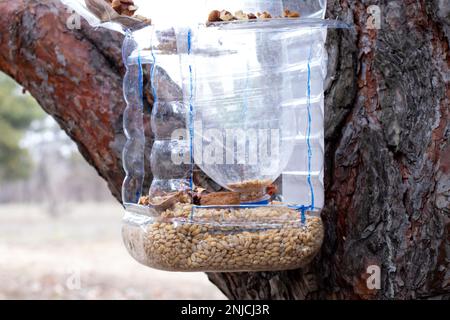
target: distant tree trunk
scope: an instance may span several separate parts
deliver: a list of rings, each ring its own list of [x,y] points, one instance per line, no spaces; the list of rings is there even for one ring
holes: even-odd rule
[[[354,24],[355,30],[330,31],[328,41],[329,63],[329,78],[326,84],[326,206],[322,213],[326,234],[322,251],[310,266],[301,270],[278,272],[209,274],[209,279],[230,298],[253,299],[361,299],[450,298],[450,146],[449,73],[450,2],[441,0],[391,1],[330,1],[327,15]],[[83,22],[81,31],[66,28],[67,10],[57,1],[16,0],[0,2],[0,69],[10,75],[26,88],[77,144],[81,153],[107,182],[114,196],[119,200],[123,173],[121,165],[121,149],[123,145],[122,114],[125,105],[122,96],[121,35],[101,29],[94,30]],[[368,269],[371,265],[379,266],[381,271],[381,290],[367,287]],[[370,5],[379,5],[382,29],[370,29],[377,21],[372,19],[367,10]]]

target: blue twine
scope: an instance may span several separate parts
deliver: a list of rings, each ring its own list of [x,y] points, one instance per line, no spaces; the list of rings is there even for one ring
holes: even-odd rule
[[[192,54],[191,53],[192,41],[192,31],[193,30],[189,29],[188,34],[188,55]]]
[[[306,142],[307,142],[308,164],[308,170],[307,181],[310,189],[311,197],[311,204],[308,206],[303,205],[299,205],[291,207],[301,212],[301,222],[305,224],[306,218],[305,214],[307,210],[314,210],[315,206],[315,199],[314,190],[311,177],[312,150],[310,138],[311,138],[312,117],[311,112],[311,71],[312,49],[312,45],[311,43],[309,54],[307,66],[307,116],[308,122]]]
[[[154,108],[158,108],[158,99],[156,86],[156,82],[154,82],[156,69],[156,57],[153,49],[153,45],[151,45],[151,53],[153,60],[153,62],[151,66],[151,76],[150,74],[151,87],[154,101],[153,106],[154,104]],[[154,110],[157,112],[157,109]]]
[[[193,69],[191,64],[189,64],[189,77],[190,85],[189,106],[190,110],[189,115],[189,121],[190,143],[190,152],[191,168],[190,185],[190,189],[193,193],[194,165],[194,150],[193,146],[194,132],[194,124],[193,126],[194,118],[193,93]],[[192,43],[192,31],[193,30],[189,29],[187,37],[188,55],[191,55]],[[193,219],[194,208],[192,208],[190,217],[191,223]]]
[[[141,58],[141,54],[139,49],[138,54],[138,75],[139,87],[139,91],[141,102],[143,99],[143,72]]]
[[[192,85],[193,78],[192,71],[192,67],[190,64],[189,68],[190,78],[190,103],[189,101],[190,109],[189,121],[190,143],[190,151],[191,167],[190,188],[192,192],[193,190],[193,180],[194,160],[194,155],[193,140],[194,130],[193,126],[194,116],[194,110],[192,102],[193,96],[193,83]]]
[[[141,53],[139,49],[138,54],[138,73],[139,91],[140,103],[143,103],[143,71],[141,57]],[[141,191],[139,190],[137,190],[135,194],[136,198],[136,201],[134,202],[138,203],[141,195]]]
[[[296,206],[288,206],[288,207],[296,210],[301,212],[300,213],[301,222],[303,225],[306,221],[306,211],[311,209],[311,206],[298,205]]]
[[[314,209],[314,201],[315,203],[314,194],[314,190],[311,179],[311,171],[312,151],[310,139],[311,135],[312,118],[311,113],[311,70],[312,48],[312,43],[310,49],[308,60],[307,69],[308,73],[307,74],[307,106],[308,120],[307,137],[308,159],[308,173],[307,180],[309,185],[311,196],[311,203],[309,207],[311,210]],[[302,223],[305,219],[305,211],[309,208],[302,208]]]
[[[135,196],[136,196],[135,201],[135,203],[139,203],[141,193],[139,192],[141,191],[136,191]]]

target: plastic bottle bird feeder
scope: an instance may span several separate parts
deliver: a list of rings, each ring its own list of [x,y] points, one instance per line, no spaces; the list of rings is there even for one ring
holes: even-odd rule
[[[135,1],[139,14],[152,19],[151,25],[130,20],[105,24],[126,34],[123,50],[123,57],[127,70],[124,80],[124,93],[127,105],[124,115],[124,125],[128,140],[123,151],[123,161],[127,176],[123,185],[123,200],[127,211],[123,220],[123,239],[131,255],[141,263],[159,269],[177,271],[259,271],[295,269],[309,263],[320,249],[324,237],[320,212],[324,204],[323,170],[324,156],[324,103],[323,86],[327,58],[324,46],[328,27],[341,27],[338,23],[323,20],[327,1],[235,0],[209,1],[144,1]],[[153,94],[151,121],[152,135],[146,135],[143,118],[146,90]],[[63,0],[94,23],[95,18],[81,0]],[[145,160],[150,157],[153,179],[150,189],[143,190],[145,175]],[[145,147],[145,140],[154,138],[151,153]]]

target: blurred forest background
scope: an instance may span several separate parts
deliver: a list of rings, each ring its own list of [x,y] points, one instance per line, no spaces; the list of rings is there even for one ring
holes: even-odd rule
[[[111,201],[111,197],[102,180],[98,178],[94,170],[85,162],[77,151],[75,145],[58,126],[54,120],[43,112],[35,101],[29,94],[25,94],[18,85],[4,74],[0,74],[0,180],[2,184],[2,191],[0,195],[0,203],[20,202],[25,203],[47,203],[49,214],[58,216],[63,210],[60,206],[67,202],[100,201]]]
[[[122,208],[112,197],[104,182],[79,154],[75,145],[58,126],[52,118],[44,113],[34,99],[6,75],[0,73],[0,299],[211,299],[221,299],[225,297],[211,284],[203,273],[181,274],[170,273],[154,270],[141,266],[130,257],[121,242],[120,227]]]

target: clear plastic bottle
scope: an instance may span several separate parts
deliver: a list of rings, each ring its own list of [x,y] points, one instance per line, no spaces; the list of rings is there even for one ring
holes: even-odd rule
[[[324,101],[323,84],[326,73],[327,54],[324,46],[328,27],[343,27],[339,23],[323,20],[327,1],[275,0],[214,0],[194,2],[167,0],[163,4],[136,1],[152,19],[152,26],[126,32],[123,55],[127,70],[124,81],[124,92],[127,103],[123,122],[128,139],[123,154],[126,177],[123,187],[123,199],[127,211],[124,218],[123,233],[124,242],[130,253],[143,264],[164,270],[181,271],[259,271],[293,269],[308,264],[319,250],[323,239],[323,226],[319,214],[324,204],[323,170],[324,158]],[[154,101],[151,118],[152,135],[147,135],[143,120],[144,92],[151,89]],[[212,10],[229,10],[220,14],[241,16],[245,13],[254,13],[259,18],[227,21],[206,21]],[[150,156],[153,178],[150,190],[143,190],[146,156]],[[223,193],[215,193],[195,178],[199,173],[222,187]],[[145,139],[154,139],[151,155],[145,154]]]

